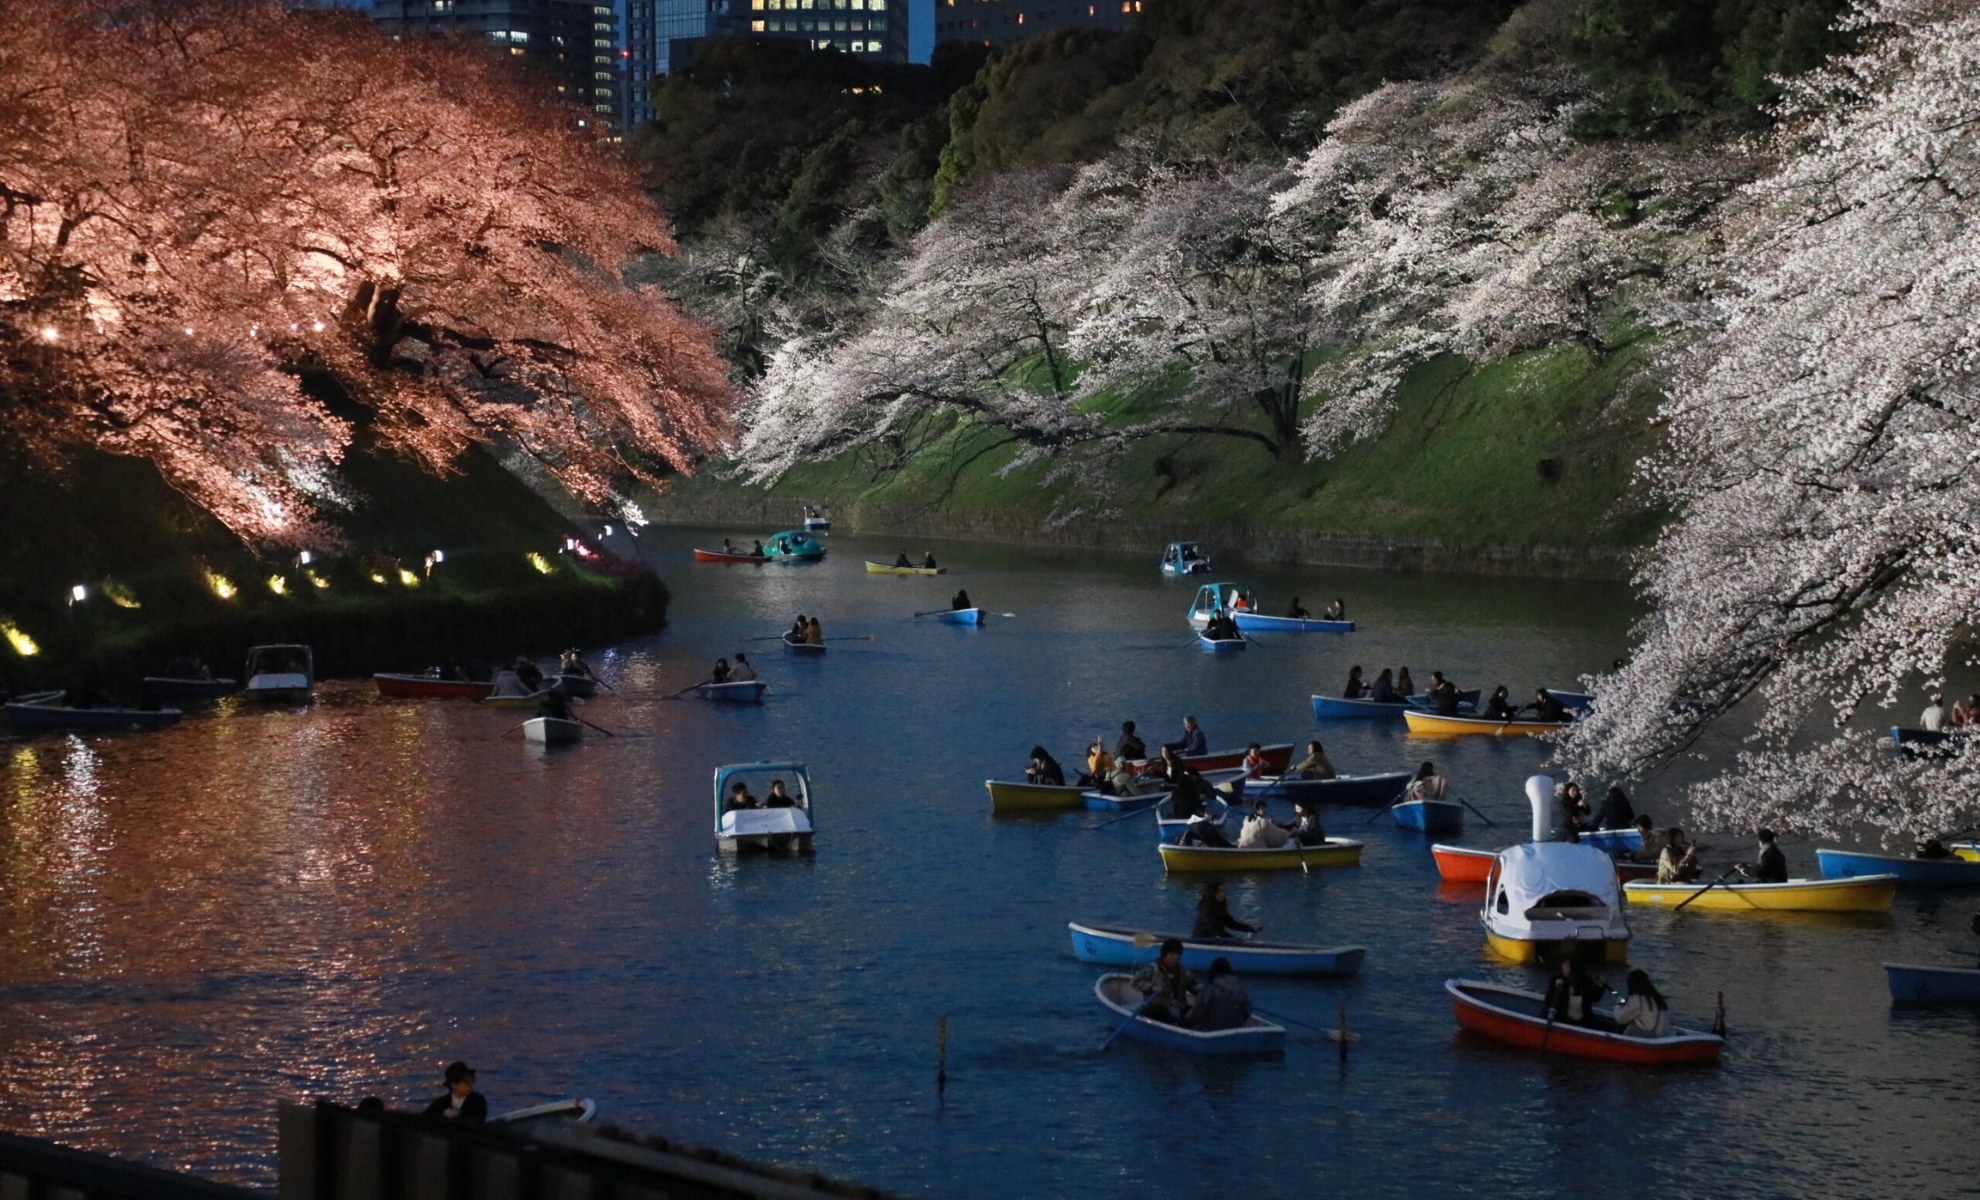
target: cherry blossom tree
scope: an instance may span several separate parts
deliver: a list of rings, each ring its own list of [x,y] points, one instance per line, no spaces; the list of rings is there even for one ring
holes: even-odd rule
[[[1901,718],[1956,665],[1972,665],[1971,632],[1980,621],[1980,220],[1980,18],[1971,5],[1932,0],[1865,3],[1852,21],[1869,43],[1860,53],[1790,85],[1774,150],[1781,165],[1738,196],[1708,334],[1684,359],[1665,411],[1670,445],[1648,466],[1647,479],[1679,512],[1638,579],[1653,605],[1630,663],[1598,684],[1593,714],[1569,732],[1561,751],[1569,767],[1593,775],[1637,774],[1672,758],[1728,713],[1755,721],[1747,747],[1691,796],[1703,820],[1725,828],[1768,822],[1831,835],[1869,824],[1893,834],[1928,835],[1971,823],[1980,807],[1980,757],[1970,752],[1937,757],[1895,757],[1861,718],[1896,703]]]
[[[355,13],[286,13],[275,3],[214,0],[20,0],[0,30],[0,395],[20,449],[46,457],[73,443],[151,459],[165,476],[247,538],[302,544],[326,537],[312,513],[336,492],[334,471],[352,427],[304,391],[303,376],[330,377],[386,442],[442,471],[474,442],[520,447],[584,500],[609,505],[624,480],[655,481],[662,463],[685,470],[725,435],[729,391],[709,334],[653,292],[627,287],[618,268],[639,254],[673,249],[664,221],[632,176],[559,106],[488,51],[438,39],[387,40]]]

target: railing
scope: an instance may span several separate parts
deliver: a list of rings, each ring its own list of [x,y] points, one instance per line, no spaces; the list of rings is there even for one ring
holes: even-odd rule
[[[0,1198],[7,1200],[255,1200],[256,1193],[97,1154],[60,1146],[46,1141],[0,1133]]]

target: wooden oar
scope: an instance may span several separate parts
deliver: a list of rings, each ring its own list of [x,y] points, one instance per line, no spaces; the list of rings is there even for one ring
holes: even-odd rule
[[[1343,1035],[1339,1030],[1322,1027],[1270,1010],[1264,1009],[1254,1005],[1252,1010],[1255,1014],[1301,1027],[1325,1035],[1331,1040],[1338,1042],[1343,1041]],[[1345,1034],[1345,1040],[1349,1043],[1359,1043],[1362,1039],[1362,1035],[1355,1033]]]
[[[1159,800],[1157,803],[1138,808],[1115,818],[1110,818],[1088,828],[1097,830],[1151,812],[1158,811],[1160,807]]]
[[[1719,885],[1737,871],[1736,867],[1707,884],[1674,908],[1673,913],[1680,911],[1715,886]]]
[[[1150,996],[1141,1003],[1108,1037],[1099,1048],[1099,1052],[1103,1053],[1120,1034],[1141,1016],[1146,1007],[1153,1001],[1154,997]]]
[[[523,729],[528,724],[528,720],[515,726],[501,734],[498,739],[505,738],[510,735]]]
[[[1460,797],[1457,801],[1476,815],[1488,825],[1494,825],[1497,824],[1476,808],[1467,800]]]
[[[851,641],[855,640],[868,641],[874,640],[874,635],[867,634],[865,635],[851,635],[830,637],[821,639],[826,642],[843,641]]]
[[[679,697],[702,686],[712,684],[712,680],[700,681],[676,692],[661,698],[664,699],[674,699]]]
[[[581,724],[612,737],[622,736],[617,733],[589,721],[573,713],[572,718]]]

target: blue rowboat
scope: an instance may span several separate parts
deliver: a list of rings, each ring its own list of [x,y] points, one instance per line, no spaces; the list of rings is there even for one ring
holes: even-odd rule
[[[1922,859],[1818,848],[1817,857],[1824,878],[1845,878],[1879,874],[1896,874],[1900,886],[1944,887],[1980,887],[1980,863],[1959,858]]]
[[[700,698],[716,702],[746,704],[760,703],[768,685],[760,680],[720,683],[708,683],[700,685],[696,690]]]
[[[1289,775],[1254,779],[1246,782],[1246,794],[1255,797],[1340,805],[1389,805],[1397,801],[1411,780],[1411,772],[1399,771],[1365,775],[1340,775],[1328,780],[1311,780]]]
[[[1432,834],[1460,830],[1463,826],[1463,809],[1460,803],[1447,800],[1409,800],[1392,805],[1390,811],[1398,827]]]
[[[141,686],[144,697],[151,701],[197,702],[214,699],[230,694],[238,688],[238,682],[232,679],[192,679],[169,677],[144,677]]]
[[[1611,855],[1627,851],[1642,850],[1642,837],[1640,829],[1630,828],[1615,830],[1583,830],[1578,833],[1580,844],[1593,846]]]
[[[1893,726],[1890,731],[1893,742],[1899,746],[1937,746],[1948,742],[1952,735],[1946,731],[1936,731],[1917,728]]]
[[[1150,791],[1131,796],[1107,795],[1096,790],[1087,790],[1081,794],[1086,810],[1107,812],[1125,812],[1141,810],[1161,803],[1171,795],[1170,791]]]
[[[1241,636],[1236,638],[1213,639],[1199,631],[1198,636],[1201,647],[1208,651],[1219,652],[1245,649],[1249,642]]]
[[[1328,947],[1306,944],[1253,941],[1225,941],[1178,938],[1184,943],[1182,966],[1195,971],[1206,971],[1216,958],[1227,957],[1238,974],[1317,975],[1346,976],[1357,972],[1367,951],[1359,946]],[[1161,943],[1175,935],[1139,932],[1121,927],[1100,927],[1068,922],[1074,953],[1081,961],[1120,966],[1139,966],[1156,961]]]
[[[1592,704],[1592,694],[1549,688],[1548,693],[1570,710],[1578,712],[1587,712]]]
[[[1173,1049],[1203,1055],[1254,1055],[1283,1053],[1286,1036],[1285,1028],[1253,1015],[1243,1027],[1214,1031],[1199,1031],[1168,1024],[1137,1015],[1145,997],[1132,986],[1131,976],[1124,974],[1107,974],[1096,982],[1095,995],[1118,1021],[1127,1021],[1124,1035]]]
[[[1893,1002],[1905,1004],[1980,1004],[1980,969],[1948,966],[1884,963]]]
[[[983,624],[983,611],[980,606],[938,613],[936,618],[939,622],[970,626],[975,626]]]
[[[178,724],[184,714],[177,709],[73,708],[47,703],[9,703],[3,707],[8,723],[16,732],[103,731],[132,729],[147,730],[162,728]]]
[[[1309,632],[1342,633],[1353,632],[1356,627],[1352,620],[1326,620],[1311,618],[1297,618],[1286,616],[1272,616],[1245,611],[1239,611],[1232,614],[1239,630],[1247,632]]]
[[[827,651],[827,646],[820,644],[812,644],[793,640],[791,633],[785,633],[781,639],[788,652],[802,656],[823,656]]]
[[[1404,701],[1382,702],[1357,699],[1352,700],[1315,694],[1310,698],[1315,719],[1398,719],[1407,706]]]

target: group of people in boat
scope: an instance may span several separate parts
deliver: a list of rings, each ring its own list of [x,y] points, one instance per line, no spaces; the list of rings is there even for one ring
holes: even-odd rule
[[[1352,700],[1365,700],[1376,703],[1401,704],[1415,693],[1415,686],[1407,666],[1402,666],[1392,673],[1390,669],[1383,668],[1372,683],[1364,680],[1362,666],[1353,665],[1342,693],[1342,698]]]
[[[785,636],[786,641],[796,644],[824,645],[824,637],[820,620],[816,617],[808,617],[800,612],[797,616],[792,628]]]
[[[1535,723],[1565,723],[1573,719],[1573,711],[1545,688],[1538,688],[1532,701],[1516,707],[1511,703],[1507,687],[1499,685],[1480,709],[1479,715],[1487,720],[1514,721],[1529,710]],[[1384,667],[1372,682],[1365,681],[1362,666],[1353,665],[1342,692],[1343,699],[1400,705],[1416,694],[1414,682],[1406,665],[1393,672]],[[1434,671],[1423,701],[1430,712],[1440,716],[1458,716],[1462,702],[1460,690],[1439,671]]]
[[[1236,623],[1235,617],[1222,608],[1212,611],[1202,631],[1202,637],[1214,641],[1243,640],[1243,635]]]
[[[1946,732],[1956,730],[1967,730],[1980,725],[1980,692],[1955,702],[1950,710],[1945,709],[1942,694],[1930,695],[1930,702],[1920,716],[1920,728],[1929,732]]]
[[[1133,977],[1131,986],[1144,998],[1137,1014],[1158,1022],[1204,1032],[1244,1027],[1252,1018],[1253,1006],[1227,958],[1214,959],[1203,982],[1182,965],[1183,943],[1178,939],[1168,939],[1162,943],[1156,960],[1141,968]]]
[[[738,651],[733,665],[727,657],[719,658],[713,668],[709,682],[715,684],[736,683],[754,681],[759,678],[755,669],[749,662],[745,653]]]
[[[1610,990],[1605,982],[1593,976],[1580,958],[1569,956],[1563,959],[1556,974],[1550,980],[1544,997],[1542,1015],[1550,1022],[1645,1038],[1670,1037],[1673,1031],[1666,1001],[1643,969],[1629,971],[1622,1001],[1611,1016],[1601,1013],[1596,1006]]]
[[[906,568],[911,570],[916,565],[911,561],[907,552],[903,549],[898,552],[897,561],[893,564],[896,569]],[[937,561],[931,550],[925,550],[923,560],[919,565],[921,569],[930,570],[938,569]]]
[[[734,783],[724,804],[724,812],[777,808],[803,808],[802,802],[788,794],[784,780],[776,779],[771,782],[766,796],[759,799],[750,792],[747,783],[739,780]]]
[[[742,557],[763,558],[768,556],[763,543],[760,539],[755,540],[752,548],[746,552],[733,544],[729,538],[725,537],[722,546],[723,552],[729,555]],[[780,550],[786,549],[786,539],[779,539]]]

